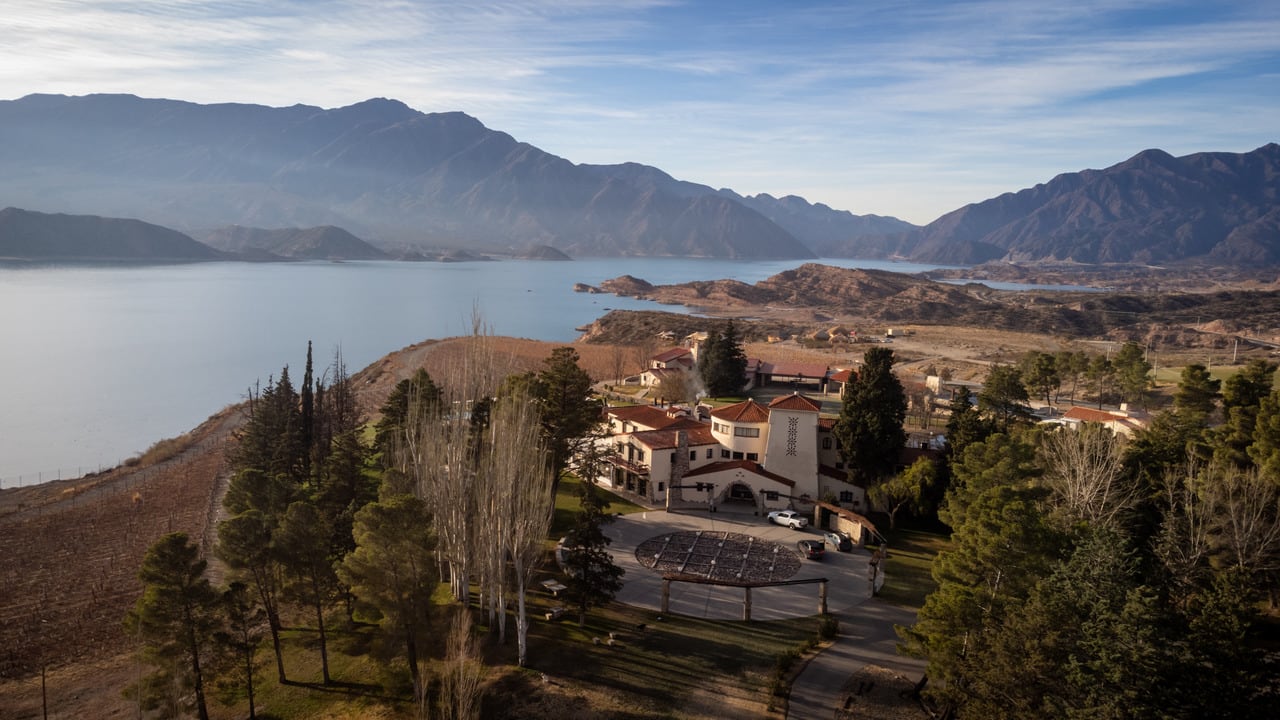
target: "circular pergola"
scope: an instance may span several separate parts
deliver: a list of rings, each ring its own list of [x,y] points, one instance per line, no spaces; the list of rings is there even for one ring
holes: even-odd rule
[[[719,531],[681,531],[653,537],[640,543],[635,550],[636,560],[643,566],[668,576],[676,576],[731,585],[772,584],[790,579],[800,570],[801,562],[797,554],[785,545],[744,534]]]

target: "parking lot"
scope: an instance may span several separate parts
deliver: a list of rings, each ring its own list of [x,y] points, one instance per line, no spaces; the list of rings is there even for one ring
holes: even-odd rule
[[[669,512],[658,510],[620,516],[604,528],[612,542],[609,549],[616,563],[626,571],[617,600],[630,605],[661,610],[663,581],[660,574],[641,565],[634,555],[638,544],[655,536],[682,531],[718,531],[739,533],[778,543],[790,552],[796,552],[796,541],[803,539],[822,540],[822,532],[813,528],[795,530],[770,523],[766,519],[745,514],[694,512]],[[863,603],[872,596],[867,570],[870,553],[856,546],[852,552],[839,552],[828,544],[822,560],[802,560],[800,569],[790,580],[827,578],[827,608],[830,613],[840,613]],[[742,588],[675,582],[670,587],[669,612],[694,617],[737,620],[742,618],[744,592]],[[819,585],[815,584],[752,588],[752,620],[772,620],[813,615],[819,612]]]

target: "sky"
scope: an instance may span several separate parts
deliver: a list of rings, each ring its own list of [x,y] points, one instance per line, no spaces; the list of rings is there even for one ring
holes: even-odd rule
[[[675,177],[748,194],[796,195],[858,214],[892,215],[921,225],[966,204],[1047,181],[1059,173],[1111,166],[1149,147],[1180,155],[1203,151],[1245,152],[1280,139],[1280,2],[1097,0],[862,1],[492,0],[6,0],[0,18],[0,100],[36,93],[127,93],[192,101],[340,107],[373,97],[393,97],[423,112],[464,111],[496,129],[577,163],[637,162],[658,167]]]

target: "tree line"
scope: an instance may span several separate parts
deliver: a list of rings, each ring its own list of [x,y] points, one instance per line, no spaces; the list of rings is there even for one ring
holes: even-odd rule
[[[449,364],[439,379],[422,370],[395,385],[372,428],[361,414],[340,351],[321,376],[314,374],[310,344],[302,384],[295,389],[287,367],[248,397],[246,421],[230,455],[233,474],[223,503],[229,517],[219,524],[216,555],[229,568],[231,583],[214,589],[198,546],[180,532],[163,537],[148,551],[140,572],[145,592],[125,622],[144,642],[144,657],[156,670],[130,689],[143,707],[171,716],[184,709],[206,719],[211,683],[227,698],[246,698],[254,718],[260,646],[269,643],[279,684],[298,683],[286,666],[283,638],[286,618],[309,625],[320,664],[321,684],[333,683],[328,660],[331,623],[377,625],[381,657],[400,657],[419,713],[472,718],[479,712],[479,666],[468,606],[482,607],[499,644],[507,642],[507,617],[514,612],[519,665],[528,662],[526,591],[543,558],[558,479],[600,415],[598,404],[590,398],[590,381],[572,348],[555,349],[540,371],[502,377],[496,369],[507,366],[480,332],[468,340],[465,358]],[[589,496],[573,532],[590,562],[568,578],[570,597],[584,612],[616,594],[618,572],[601,574],[597,549],[604,546],[602,501]],[[450,622],[433,597],[443,581],[460,609]],[[445,647],[445,672],[432,680],[422,661]]]
[[[938,517],[952,529],[952,548],[940,554],[932,567],[937,589],[928,598],[914,627],[900,629],[904,650],[928,660],[928,694],[939,705],[962,717],[1005,718],[1036,717],[1274,717],[1280,708],[1280,683],[1274,670],[1277,655],[1262,638],[1261,606],[1276,607],[1280,562],[1280,391],[1273,388],[1276,364],[1255,359],[1224,383],[1217,380],[1201,364],[1184,367],[1170,406],[1128,439],[1098,424],[1046,429],[1006,403],[974,401],[963,392],[952,404],[946,460],[937,474]],[[1136,376],[1126,383],[1130,398],[1140,402],[1151,380]]]

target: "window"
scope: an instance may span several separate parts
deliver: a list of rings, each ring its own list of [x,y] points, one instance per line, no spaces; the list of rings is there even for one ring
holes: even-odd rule
[[[752,461],[758,461],[758,453],[746,453],[746,459]]]
[[[850,491],[840,491],[839,498],[840,502],[849,503],[853,501],[853,493]]]
[[[721,457],[726,459],[730,457],[731,454],[730,451],[726,449],[722,449],[721,452]]]
[[[673,452],[672,452],[670,456],[670,462],[673,466],[676,462],[677,456],[677,453]]]
[[[714,456],[714,450],[712,449],[707,449],[706,452],[706,459],[712,459]]]
[[[636,449],[636,459],[639,461],[644,461],[645,457],[645,453],[643,449]]]
[[[760,437],[760,432],[759,428],[749,428],[739,427],[734,429],[734,435],[738,437]]]
[[[713,431],[718,432],[724,433],[728,432],[728,426],[717,421],[713,421]]]
[[[741,460],[744,456],[742,452],[733,452],[732,455],[732,459],[737,460]]]
[[[822,438],[822,449],[827,450],[832,449],[832,440],[830,437]]]
[[[665,491],[665,482],[659,482],[658,485],[657,491],[661,493]]]
[[[689,456],[689,460],[694,462],[697,458],[697,452],[695,451],[690,451]]]

